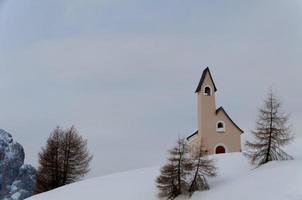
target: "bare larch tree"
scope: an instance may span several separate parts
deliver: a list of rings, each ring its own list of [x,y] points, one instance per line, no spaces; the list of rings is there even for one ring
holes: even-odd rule
[[[83,139],[79,134],[77,130],[73,126],[66,130],[62,130],[59,126],[54,130],[50,136],[47,141],[46,147],[39,153],[39,166],[37,172],[37,177],[36,188],[35,193],[39,193],[51,190],[61,186],[75,182],[81,179],[85,175],[89,172],[89,164],[93,157],[89,153],[87,147],[87,140]]]
[[[276,97],[272,89],[271,89],[268,94],[263,107],[259,109],[259,114],[258,119],[256,123],[256,129],[252,132],[255,138],[253,142],[247,140],[246,145],[247,150],[246,150],[245,154],[250,160],[252,164],[259,166],[273,160],[282,160],[291,159],[293,158],[280,148],[287,144],[293,139],[293,135],[291,133],[291,128],[288,124],[289,115],[286,114],[281,110],[282,106],[280,99]]]
[[[172,199],[173,199],[179,195],[180,193],[178,189],[178,185],[177,182],[178,178],[177,174],[177,170],[174,163],[171,161],[169,161],[169,163],[165,165],[161,168],[161,174],[156,180],[158,189],[160,190],[159,197],[163,198]]]
[[[193,166],[192,160],[189,153],[188,147],[184,139],[179,139],[176,146],[172,148],[169,152],[168,164],[167,164],[161,168],[161,175],[156,179],[158,189],[160,190],[159,196],[164,197],[168,199],[173,199],[180,195],[180,194],[184,194],[188,192],[189,185],[188,180],[191,174]]]
[[[57,127],[51,134],[47,141],[46,147],[42,149],[40,153],[39,154],[39,166],[37,171],[37,175],[35,193],[39,193],[53,189],[62,186],[62,175],[60,166],[61,142],[63,134],[63,130],[59,127]]]
[[[89,153],[87,147],[87,140],[83,139],[82,137],[75,128],[73,125],[71,128],[66,130],[63,139],[62,147],[63,153],[63,168],[62,179],[63,185],[64,185],[78,181],[80,179],[89,172],[89,164],[92,159],[92,157]]]
[[[217,169],[213,159],[209,158],[206,151],[202,150],[202,147],[200,146],[199,150],[195,156],[194,159],[193,172],[194,172],[190,186],[189,191],[190,195],[191,195],[196,191],[198,191],[209,190],[210,188],[207,182],[207,177],[214,177],[218,174],[216,173]]]

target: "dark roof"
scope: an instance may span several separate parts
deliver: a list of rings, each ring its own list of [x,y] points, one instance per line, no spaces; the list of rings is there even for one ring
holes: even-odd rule
[[[216,114],[217,114],[221,111],[223,111],[225,114],[229,119],[241,133],[245,133],[244,132],[243,130],[238,127],[240,126],[237,126],[237,125],[229,116],[226,112],[223,107],[221,107],[216,110]]]
[[[198,134],[198,130],[197,129],[194,133],[186,138],[188,140],[197,134]]]
[[[201,90],[201,86],[202,86],[207,73],[208,72],[212,81],[212,82],[214,86],[214,90],[216,93],[217,89],[214,82],[210,72],[209,67],[207,67],[203,72],[200,80],[196,90],[195,93],[197,93]]]

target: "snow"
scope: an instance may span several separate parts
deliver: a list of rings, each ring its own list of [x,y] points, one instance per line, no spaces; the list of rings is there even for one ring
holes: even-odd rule
[[[301,148],[302,142],[302,138],[298,138],[292,145],[287,148],[288,153],[294,156],[295,160],[271,162],[263,166],[256,168],[252,167],[241,153],[235,153],[216,155],[214,157],[218,167],[218,176],[214,178],[209,179],[211,190],[202,192],[197,192],[192,196],[191,200],[216,200],[220,199],[229,200],[287,200],[302,200],[302,152]],[[125,172],[87,180],[59,188],[55,190],[31,197],[27,200],[77,200],[90,199],[123,200],[152,200],[157,199],[157,191],[155,183],[155,179],[159,173],[159,167],[154,167]],[[183,200],[188,198],[183,197],[179,197],[178,200]]]
[[[95,178],[83,181],[60,188],[53,191],[47,192],[28,199],[32,200],[73,200],[96,199],[125,199],[129,200],[156,199],[155,178],[158,174],[158,167],[154,168],[148,168],[132,171],[126,172],[105,176],[99,178]]]
[[[5,142],[10,143],[13,141],[11,134],[9,134],[9,133],[2,129],[0,129],[0,140]]]

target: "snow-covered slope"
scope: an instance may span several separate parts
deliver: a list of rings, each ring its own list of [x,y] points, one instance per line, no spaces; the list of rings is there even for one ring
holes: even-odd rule
[[[288,152],[295,157],[295,160],[289,161],[272,162],[256,169],[252,168],[241,153],[236,153],[220,155],[214,155],[219,169],[219,175],[215,178],[209,180],[211,190],[204,192],[198,192],[193,195],[192,200],[218,200],[222,199],[227,200],[284,200],[302,200],[302,139],[298,138],[288,149]],[[90,199],[123,200],[151,200],[158,199],[156,187],[154,180],[159,173],[159,168],[149,168],[132,171],[91,179],[73,184],[42,194],[30,198],[27,200],[77,200]],[[184,199],[180,196],[179,200]]]

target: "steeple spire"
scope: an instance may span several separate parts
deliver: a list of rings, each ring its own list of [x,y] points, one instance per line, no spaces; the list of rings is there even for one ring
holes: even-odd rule
[[[209,75],[213,84],[214,88],[214,90],[216,93],[217,89],[214,82],[212,77],[211,74],[209,67],[207,67],[203,72],[200,80],[196,90],[195,93],[201,92],[200,91],[201,89],[205,78],[207,74],[208,72],[209,74]]]

